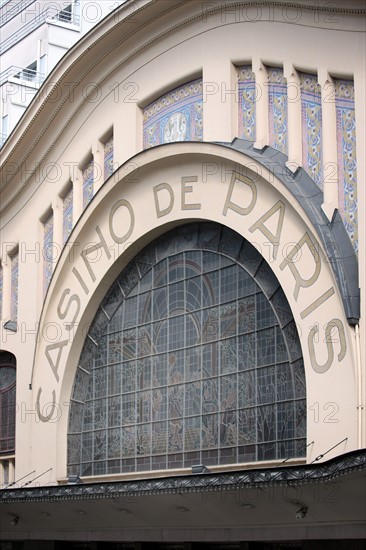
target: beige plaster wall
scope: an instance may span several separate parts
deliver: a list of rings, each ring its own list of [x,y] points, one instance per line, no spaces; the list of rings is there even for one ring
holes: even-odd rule
[[[169,153],[158,149],[133,158],[142,148],[142,107],[162,93],[197,76],[203,75],[204,83],[216,83],[221,93],[204,94],[204,141],[230,141],[237,135],[236,96],[226,92],[233,89],[236,64],[252,63],[255,69],[264,64],[282,66],[287,77],[299,70],[317,73],[322,84],[328,76],[355,77],[357,130],[358,182],[365,181],[365,98],[364,18],[338,12],[330,14],[304,10],[297,14],[278,5],[249,22],[255,15],[239,10],[221,10],[221,3],[212,2],[215,12],[206,14],[201,2],[170,3],[168,10],[160,1],[155,7],[146,0],[138,12],[129,5],[122,7],[118,16],[105,21],[70,52],[52,77],[53,82],[64,74],[52,96],[46,98],[50,88],[34,102],[20,126],[18,135],[4,148],[5,174],[8,178],[9,163],[21,164],[21,168],[2,191],[2,262],[8,273],[6,253],[18,244],[20,253],[19,288],[19,330],[15,335],[1,328],[2,348],[14,352],[18,359],[16,479],[36,468],[37,474],[52,468],[41,481],[52,482],[65,474],[66,404],[59,422],[39,423],[35,405],[39,383],[52,402],[53,380],[39,351],[52,334],[41,337],[38,346],[34,332],[43,316],[41,223],[51,206],[60,221],[60,196],[70,180],[74,182],[77,212],[81,215],[81,191],[80,168],[91,153],[100,158],[102,138],[113,128],[116,166],[120,166],[119,173],[95,198],[71,236],[71,241],[88,242],[97,223],[105,224],[112,200],[127,192],[137,211],[150,213],[139,217],[132,239],[137,241],[160,224],[196,217],[198,212],[182,211],[179,205],[179,178],[202,165],[202,161],[186,157],[178,172],[177,159],[163,166],[163,160],[143,172],[142,164]],[[339,423],[312,422],[312,412],[308,411],[308,438],[317,442],[309,451],[308,461],[346,437],[348,442],[332,452],[336,454],[357,448],[357,378],[353,331],[347,324],[338,295],[332,301],[332,316],[343,320],[347,345],[346,359],[323,375],[316,375],[309,364],[309,353],[304,345],[308,388],[308,404],[335,402],[339,408]],[[231,211],[223,218],[222,207],[227,191],[227,181],[212,181],[209,193],[206,185],[198,185],[191,199],[202,204],[199,218],[221,221],[249,238],[248,227],[257,219],[249,217],[244,224],[238,215]],[[299,237],[306,229],[314,234],[313,228],[293,198],[276,182],[268,184],[271,175],[262,173],[261,188],[262,214],[281,195],[289,206],[286,233]],[[151,195],[152,186],[163,181],[159,170],[163,170],[172,186],[177,186],[177,200],[169,218],[157,220]],[[89,320],[121,264],[102,263],[98,263],[98,281],[84,305],[84,320]],[[359,266],[362,285],[365,278],[365,189],[359,184]],[[58,265],[44,312],[53,323],[58,290],[67,282],[71,272]],[[74,368],[81,345],[81,336],[77,334],[61,392],[62,376],[56,397],[67,402]],[[271,263],[287,294],[297,320],[304,302],[294,302],[291,274]],[[318,295],[335,282],[328,264],[323,263]],[[314,320],[326,325],[330,311],[305,320],[307,329]],[[360,321],[361,359],[365,357],[364,316]],[[293,161],[300,159],[296,127],[293,131]],[[9,310],[9,286],[6,282],[4,293],[4,320]],[[138,168],[138,179],[119,183],[133,168]],[[88,96],[91,82],[97,84],[97,95]],[[36,348],[35,378],[29,391]],[[166,11],[154,22],[154,11]],[[324,345],[317,361],[325,361]],[[129,13],[134,20],[125,23],[123,18]],[[101,199],[110,193],[104,207]],[[361,291],[363,313],[365,309],[364,295]],[[361,442],[365,445],[365,427]],[[270,252],[264,246],[264,256]]]

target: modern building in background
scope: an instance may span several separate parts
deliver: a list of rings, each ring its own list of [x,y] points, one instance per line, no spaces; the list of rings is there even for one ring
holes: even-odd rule
[[[365,2],[358,0],[328,2],[155,0],[73,3],[61,5],[35,2],[2,2],[1,17],[6,34],[2,38],[3,133],[10,133],[1,150],[0,363],[0,548],[188,550],[326,549],[363,548],[366,539],[365,284],[365,126]]]
[[[46,78],[67,51],[86,33],[119,5],[124,1],[104,0],[100,2],[86,0],[58,1],[44,0],[3,0],[0,5],[0,27],[1,39],[0,54],[1,126],[0,147],[4,143]]]

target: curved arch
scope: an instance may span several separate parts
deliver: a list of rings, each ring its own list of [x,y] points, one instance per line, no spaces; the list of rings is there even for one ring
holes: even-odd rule
[[[325,250],[309,217],[289,190],[291,177],[284,172],[289,181],[287,186],[275,175],[268,165],[225,144],[189,143],[182,142],[161,146],[142,152],[117,171],[96,194],[77,223],[71,236],[69,246],[64,249],[54,272],[44,303],[35,353],[32,381],[33,399],[42,421],[36,425],[35,437],[44,438],[46,433],[55,440],[55,456],[59,457],[57,478],[66,476],[66,448],[67,415],[60,412],[69,401],[77,364],[88,327],[109,287],[134,256],[150,242],[168,229],[192,221],[209,221],[219,223],[233,230],[256,246],[277,278],[289,303],[300,334],[306,374],[308,398],[311,402],[335,401],[341,398],[336,391],[346,392],[350,402],[355,400],[354,381],[349,375],[354,360],[349,330],[340,293]],[[330,343],[333,362],[320,376],[316,371],[316,364],[328,364],[329,350],[324,342],[324,336],[334,318],[340,319],[347,353],[339,349],[339,342]],[[308,450],[309,460],[319,455],[327,443],[331,448],[341,424],[349,426],[348,411],[340,413],[340,423],[329,428],[326,441],[320,439]],[[279,218],[263,219],[281,202],[285,207],[283,225]],[[319,326],[315,357],[308,338],[311,327],[317,322]],[[135,216],[130,216],[126,208],[117,210],[113,207],[122,200],[130,206]],[[317,427],[308,416],[307,429],[311,441]],[[48,338],[47,325],[54,330],[56,320],[58,328],[54,341]],[[202,172],[206,165],[215,167],[215,173],[208,177]],[[281,233],[277,257],[274,252],[275,234]],[[295,252],[302,244],[301,257],[290,265]],[[354,448],[355,429],[348,439],[347,448]],[[272,243],[266,235],[265,224],[272,233]],[[128,241],[120,242],[118,237],[130,234]],[[253,201],[253,187],[257,197]],[[335,377],[338,384],[330,383]],[[187,178],[195,182],[186,184]],[[315,272],[318,279],[313,283]]]
[[[293,174],[286,166],[287,157],[282,153],[268,146],[261,151],[253,149],[253,142],[241,139],[236,139],[230,144],[224,145],[243,153],[271,171],[285,186],[294,197],[304,211],[309,217],[322,243],[338,284],[347,318],[350,325],[358,324],[360,317],[360,293],[358,275],[358,262],[357,257],[338,210],[330,223],[322,211],[323,193],[319,187],[306,172],[302,167]]]
[[[347,319],[350,325],[358,324],[360,317],[360,293],[358,273],[358,260],[355,252],[339,213],[335,212],[331,225],[322,213],[323,193],[319,187],[301,167],[294,175],[286,166],[287,156],[267,145],[262,151],[255,149],[251,141],[237,138],[231,143],[184,142],[158,145],[152,149],[142,151],[128,160],[111,175],[105,184],[96,194],[73,229],[72,237],[80,224],[84,223],[90,215],[97,196],[101,196],[105,190],[123,179],[129,183],[138,183],[138,171],[148,164],[166,156],[192,154],[211,155],[214,165],[217,157],[223,163],[227,158],[224,151],[230,149],[244,156],[239,161],[255,183],[266,177],[273,187],[277,187],[277,181],[281,183],[293,200],[297,208],[301,208],[311,222],[313,231],[320,240],[327,260],[336,280]],[[116,212],[120,204],[124,203],[135,223],[133,211],[129,202],[123,199],[113,205],[112,213]],[[227,168],[223,165],[215,164],[215,172],[207,172],[206,181],[223,169],[226,178]],[[114,239],[122,244],[131,236],[132,226],[120,242],[114,234]],[[58,270],[54,269],[51,278],[56,278]],[[59,258],[59,265],[65,256],[65,251]],[[51,292],[51,284],[46,291]],[[212,147],[219,149],[213,152]],[[262,173],[263,168],[268,174]]]

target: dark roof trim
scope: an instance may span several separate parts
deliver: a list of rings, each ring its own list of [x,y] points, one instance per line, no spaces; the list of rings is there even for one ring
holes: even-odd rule
[[[0,492],[0,503],[62,501],[136,497],[141,496],[149,496],[157,494],[230,491],[239,489],[274,486],[295,486],[304,484],[328,482],[358,470],[366,469],[366,449],[342,455],[323,463],[291,466],[278,466],[274,468],[263,468],[217,473],[207,473],[196,475],[186,475],[171,477],[118,482],[38,487],[22,489],[5,489]]]
[[[297,200],[312,222],[325,249],[328,260],[332,268],[341,294],[346,316],[350,325],[358,324],[360,317],[360,293],[358,275],[358,262],[357,257],[338,210],[330,223],[321,209],[323,201],[323,192],[301,167],[294,175],[286,166],[287,157],[282,153],[269,146],[260,151],[253,148],[253,142],[237,138],[231,143],[217,143],[243,153],[251,158],[269,170],[281,181]]]

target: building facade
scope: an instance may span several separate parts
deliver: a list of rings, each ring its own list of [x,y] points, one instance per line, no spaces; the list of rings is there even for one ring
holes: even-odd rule
[[[361,1],[325,3],[142,0],[120,4],[67,51],[43,84],[2,149],[1,180],[1,313],[0,392],[1,537],[4,548],[22,547],[73,548],[330,548],[363,547],[365,533],[365,299],[365,154],[365,3]]]

